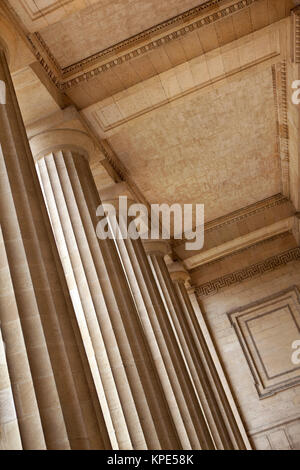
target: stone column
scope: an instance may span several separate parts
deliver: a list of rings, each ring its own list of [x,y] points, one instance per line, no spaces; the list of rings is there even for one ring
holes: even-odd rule
[[[189,278],[185,287],[185,291],[188,295],[188,305],[192,306],[193,310],[192,319],[194,316],[196,323],[196,329],[198,332],[200,350],[210,383],[215,395],[220,407],[223,411],[224,421],[230,432],[234,436],[233,441],[236,449],[251,450],[252,448],[244,424],[233,396],[223,368],[212,338],[204,315],[197,298],[195,291],[195,287],[190,285],[190,280]]]
[[[168,267],[181,307],[197,347],[198,354],[201,359],[202,369],[202,384],[204,396],[203,403],[207,410],[207,415],[210,422],[216,440],[219,444],[220,448],[226,448],[231,447],[235,449],[244,449],[249,447],[249,442],[247,437],[243,432],[243,437],[237,422],[224,390],[213,360],[202,331],[188,292],[188,287],[190,280],[190,276],[181,263],[170,263]],[[194,289],[190,288],[191,293]]]
[[[116,241],[129,284],[138,310],[148,344],[150,348],[171,412],[183,449],[213,449],[214,445],[196,393],[177,340],[175,332],[158,290],[144,247],[140,238],[120,237],[116,236]],[[119,196],[127,197],[127,208],[134,204],[132,195],[124,183],[120,183],[100,192],[102,202],[113,204],[117,215],[117,221],[120,231],[124,235],[130,225],[135,223],[133,218],[121,213],[118,208]]]
[[[93,147],[87,134],[79,130],[51,129],[31,138],[31,146],[36,160],[44,195],[69,288],[77,299],[74,303],[78,318],[83,316],[81,328],[85,344],[88,339],[92,349],[90,356],[94,353],[97,369],[93,371],[94,381],[98,374],[99,389],[104,416],[109,428],[109,435],[116,448],[125,449],[179,449],[181,446],[147,342],[143,328],[113,239],[98,240],[96,230],[99,220],[95,214],[101,203],[97,189],[90,170],[88,159]]]
[[[0,450],[22,450],[22,445],[14,401],[12,391],[11,383],[8,370],[5,351],[5,345],[2,338],[1,328],[0,330]]]
[[[216,386],[217,375],[214,376],[215,382],[210,375],[213,368],[213,362],[208,358],[206,345],[185,287],[185,283],[189,277],[188,273],[183,269],[179,263],[175,263],[170,267],[171,275],[165,262],[164,258],[168,251],[165,241],[150,241],[145,243],[146,252],[163,300],[171,318],[176,334],[201,404],[216,448],[221,449],[237,449],[245,447],[241,438],[237,427],[232,416],[227,416]]]
[[[23,449],[103,449],[109,445],[101,413],[92,385],[88,386],[90,378],[84,351],[78,344],[79,334],[63,278],[33,162],[6,59],[5,48],[0,45],[0,213],[1,220],[0,261],[1,288],[0,293],[0,317],[2,334],[6,347],[7,362]]]

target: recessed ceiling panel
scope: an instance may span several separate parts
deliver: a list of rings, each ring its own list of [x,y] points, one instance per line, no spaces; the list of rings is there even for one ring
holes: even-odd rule
[[[276,120],[271,67],[248,75],[243,78],[230,81],[206,92],[197,91],[126,123],[110,131],[108,140],[138,186],[150,203],[205,203],[206,222],[281,192],[281,168],[277,148]]]
[[[205,2],[205,0],[170,0],[166,1],[150,0],[120,0],[116,1],[106,0],[101,0],[88,7],[70,15],[58,23],[52,24],[43,29],[41,33],[44,40],[61,67],[65,67],[127,39],[141,32]]]

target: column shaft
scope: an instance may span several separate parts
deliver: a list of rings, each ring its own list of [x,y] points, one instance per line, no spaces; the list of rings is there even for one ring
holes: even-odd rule
[[[200,330],[197,326],[194,312],[187,299],[183,294],[182,287],[185,289],[184,283],[173,283],[162,253],[150,251],[148,257],[151,266],[155,277],[159,286],[162,297],[169,312],[175,329],[177,334],[178,340],[187,364],[196,390],[207,420],[215,445],[217,449],[231,449],[236,448],[235,441],[229,428],[226,426],[220,404],[216,398],[207,373],[202,351],[203,344]]]
[[[209,350],[199,324],[196,314],[183,280],[175,280],[174,285],[175,289],[187,322],[197,347],[198,354],[201,360],[203,376],[203,380],[205,384],[203,391],[206,397],[205,403],[207,408],[212,408],[212,413],[209,412],[209,420],[213,425],[215,438],[220,448],[246,449],[245,441],[242,436],[225,393]]]
[[[77,345],[78,333],[69,300],[65,297],[66,289],[60,269],[53,239],[48,232],[49,226],[25,131],[11,79],[4,52],[0,47],[0,80],[2,85],[0,105],[0,210],[2,237],[0,241],[1,263],[0,317],[3,339],[6,345],[7,360],[23,449],[50,449],[103,448],[106,438],[100,410],[96,410],[92,397],[93,391],[88,388],[86,360],[83,350]]]
[[[134,240],[130,238],[122,239],[118,236],[116,241],[126,273],[140,316],[148,343],[150,347],[169,405],[183,448],[188,449],[213,449],[213,443],[196,394],[178,344],[169,318],[161,298],[151,269],[141,239]],[[119,224],[121,224],[121,231],[125,232],[125,221],[119,218]]]
[[[62,238],[59,234],[60,229],[63,233],[67,250],[62,262],[67,280],[70,289],[76,287],[86,321],[86,331],[94,352],[101,384],[103,389],[102,402],[107,411],[106,420],[111,420],[111,432],[115,432],[115,439],[120,449],[176,449],[181,447],[172,418],[158,377],[138,314],[113,240],[98,240],[96,233],[97,218],[96,211],[101,202],[87,160],[82,154],[69,150],[61,150],[49,154],[37,161],[39,173],[53,228],[58,246]],[[70,274],[72,270],[74,274],[74,279]],[[61,245],[60,254],[64,250]]]
[[[0,450],[22,450],[22,446],[16,413],[12,390],[6,358],[5,349],[5,345],[2,338],[1,328],[0,331]]]

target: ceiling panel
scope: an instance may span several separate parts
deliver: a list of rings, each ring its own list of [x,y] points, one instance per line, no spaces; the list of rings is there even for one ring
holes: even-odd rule
[[[278,193],[281,191],[281,172],[277,149],[276,121],[271,68],[267,68],[244,77],[240,77],[209,91],[197,91],[137,118],[109,131],[109,142],[146,198],[151,203],[205,203],[206,221],[211,220]]]
[[[101,0],[91,6],[73,13],[58,23],[50,24],[41,31],[44,40],[56,58],[61,67],[65,67],[83,59],[120,42],[168,19],[205,2],[205,0],[170,0],[166,1],[150,0],[119,0],[115,1]]]

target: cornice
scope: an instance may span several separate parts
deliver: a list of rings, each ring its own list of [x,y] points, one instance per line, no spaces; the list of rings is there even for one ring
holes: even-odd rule
[[[266,210],[289,202],[288,198],[281,194],[278,194],[271,197],[248,206],[233,212],[225,216],[223,216],[206,223],[204,227],[205,235],[214,231],[218,231],[222,228],[229,225],[238,223],[241,221],[253,216]],[[177,247],[186,243],[187,239],[176,240],[172,239],[172,247],[176,248]]]
[[[32,34],[31,33],[30,37],[33,42],[40,45],[41,49],[47,53],[47,57],[55,67],[57,72],[60,74],[62,73],[62,70],[59,64],[53,54],[52,54],[50,49],[39,32],[36,32]]]
[[[281,239],[283,239],[290,235],[291,231],[287,231],[282,233],[276,234],[268,238],[251,244],[242,248],[236,250],[228,254],[226,254],[214,260],[208,262],[202,265],[200,265],[191,269],[188,269],[189,273],[193,274],[194,273],[200,271],[205,265],[205,268],[209,266],[214,265],[218,263],[233,257],[242,253],[244,253],[254,248],[259,247],[274,241]]]
[[[66,74],[73,73],[78,70],[81,70],[83,66],[98,61],[98,60],[111,55],[116,55],[125,50],[135,46],[149,38],[153,38],[154,35],[158,35],[169,29],[189,20],[190,20],[207,10],[216,7],[220,4],[224,3],[227,0],[210,0],[202,4],[172,18],[150,28],[146,30],[114,45],[96,53],[88,57],[68,66],[62,68],[63,73]],[[175,34],[176,38],[178,37],[176,30]]]
[[[205,231],[209,233],[214,230],[219,230],[220,228],[233,223],[237,223],[247,218],[255,215],[266,210],[289,202],[288,198],[281,194],[278,194],[266,199],[253,204],[244,208],[238,210],[226,216],[221,217],[210,222],[206,226]]]
[[[78,85],[83,82],[93,79],[98,75],[148,52],[180,38],[198,29],[213,23],[227,17],[248,7],[259,0],[240,0],[229,5],[224,4],[226,0],[209,0],[209,1],[168,20],[145,31],[69,66],[60,68],[50,50],[39,33],[31,34],[26,36],[37,59],[42,65],[53,82],[62,92]],[[204,16],[205,12],[214,8],[218,8],[218,10]],[[171,32],[167,33],[170,28],[177,28]],[[110,56],[110,60],[105,60]]]
[[[293,261],[300,261],[300,248],[299,246],[266,259],[258,263],[254,264],[242,269],[225,275],[195,287],[195,294],[200,298],[211,296],[230,286],[238,284],[241,282],[254,278],[268,272],[272,271]]]
[[[264,243],[276,240],[289,234],[292,232],[295,222],[295,218],[291,216],[272,224],[253,231],[245,235],[238,237],[207,250],[202,250],[195,255],[184,260],[184,264],[187,270],[194,272],[204,266],[227,259],[230,256],[237,255],[251,248],[260,246]]]
[[[129,54],[121,55],[122,63],[151,49],[158,47],[202,27],[215,22],[232,14],[246,7],[259,0],[240,0],[232,5],[221,7],[227,0],[211,0],[204,3],[170,19],[165,21],[108,48],[62,69],[64,75],[81,70],[84,65],[92,63],[107,56],[119,54],[126,49],[130,49],[140,43],[152,39],[147,44],[139,49],[132,50]],[[182,27],[156,40],[152,37],[160,35],[171,28],[175,28],[180,25]],[[208,10],[216,7],[220,8],[219,10],[204,17],[203,13]],[[191,24],[184,24],[190,22],[192,20]],[[194,18],[196,21],[192,21]]]
[[[102,140],[98,140],[99,144],[104,155],[106,160],[107,160],[114,170],[119,177],[121,181],[127,181],[128,177],[128,173],[127,170],[114,152],[109,144],[106,139]]]
[[[292,15],[292,22],[293,20],[292,27],[292,59],[295,64],[300,64],[300,5],[293,10]]]
[[[57,62],[55,58],[51,53],[51,52],[42,39],[38,32],[33,34],[28,34],[26,37],[31,49],[34,54],[36,58],[43,68],[47,74],[52,83],[61,91],[63,91],[62,74],[60,67]]]
[[[277,129],[278,153],[280,158],[282,178],[282,192],[284,196],[289,197],[290,193],[289,172],[289,148],[288,113],[288,104],[287,81],[287,70],[286,61],[282,61],[282,62],[272,66],[272,73],[273,89],[275,106]]]

